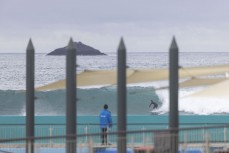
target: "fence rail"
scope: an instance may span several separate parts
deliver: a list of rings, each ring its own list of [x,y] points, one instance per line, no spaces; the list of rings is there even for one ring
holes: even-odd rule
[[[227,150],[229,147],[229,126],[211,126],[206,127],[184,128],[179,129],[178,135],[172,135],[168,129],[160,130],[151,130],[147,129],[137,130],[130,130],[126,131],[126,137],[121,139],[125,139],[127,143],[127,152],[135,152],[139,148],[157,151],[161,152],[163,148],[163,150],[167,149],[172,146],[173,138],[178,137],[179,147],[179,152],[189,152],[193,151],[201,153],[201,152],[206,153],[215,152],[219,150]],[[100,132],[92,133],[84,133],[76,135],[69,135],[71,136],[61,135],[56,136],[52,135],[49,135],[31,138],[8,138],[0,139],[0,152],[16,152],[18,153],[25,152],[26,142],[29,140],[34,140],[34,144],[35,152],[46,153],[50,153],[55,152],[60,153],[64,153],[66,144],[76,142],[68,142],[66,138],[73,137],[77,137],[77,153],[96,152],[103,150],[116,150],[118,139],[117,135],[118,133],[114,131],[108,131],[108,145],[101,145],[101,136]]]

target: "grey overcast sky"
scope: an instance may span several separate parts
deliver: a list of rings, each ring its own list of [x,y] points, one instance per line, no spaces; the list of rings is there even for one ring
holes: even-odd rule
[[[80,41],[104,52],[116,52],[120,38],[123,36],[128,52],[167,52],[174,34],[181,52],[225,52],[229,51],[229,0],[0,0],[0,53],[24,53],[29,39],[31,37],[37,53],[47,53],[57,48],[66,46],[71,36],[76,41]]]

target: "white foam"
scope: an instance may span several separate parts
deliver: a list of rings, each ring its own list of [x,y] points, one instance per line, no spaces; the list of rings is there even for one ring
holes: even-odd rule
[[[179,105],[179,110],[182,111],[196,114],[205,115],[220,113],[229,113],[229,104],[227,99],[219,98],[215,98],[201,97],[197,97],[193,98],[187,97],[189,98],[184,98],[180,100]]]
[[[159,113],[160,111],[160,114],[163,114],[168,112],[169,108],[168,92],[168,90],[167,89],[165,90],[159,90],[155,92],[158,94],[159,98],[162,103],[161,107],[155,111]]]
[[[168,81],[166,80],[167,81],[162,80],[162,81],[147,82],[142,83],[128,84],[128,86],[133,87],[131,86],[145,87],[153,87],[157,89],[157,88],[164,87],[168,87]]]
[[[203,89],[204,87],[200,87],[196,88],[181,88],[179,91],[179,106],[178,108],[180,112],[184,112],[198,114],[208,114],[217,113],[217,111],[213,111],[211,108],[213,107],[209,107],[209,111],[204,109],[204,104],[202,107],[197,104],[199,104],[198,102],[202,101],[202,99],[195,99],[196,103],[192,103],[194,100],[184,99],[183,97],[187,96],[188,95]],[[158,95],[162,104],[160,108],[157,110],[152,112],[157,112],[161,114],[164,114],[169,112],[169,89],[165,89],[163,90],[157,90],[156,92]],[[195,109],[198,108],[200,109]],[[229,113],[229,108],[228,111]],[[219,111],[222,112],[224,111]],[[190,106],[191,104],[191,108]],[[214,106],[213,104],[212,106]]]
[[[80,86],[77,88],[84,89],[88,89],[101,88],[109,86],[112,86],[110,85],[95,85],[93,86]]]

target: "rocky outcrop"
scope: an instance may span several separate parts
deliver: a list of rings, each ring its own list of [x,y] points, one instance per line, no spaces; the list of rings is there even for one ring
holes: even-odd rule
[[[103,53],[96,49],[94,49],[94,48],[84,44],[81,42],[73,42],[75,47],[76,47],[77,53],[77,55],[107,55]],[[47,54],[48,55],[66,55],[66,48],[68,47],[64,47],[56,49],[55,50]]]

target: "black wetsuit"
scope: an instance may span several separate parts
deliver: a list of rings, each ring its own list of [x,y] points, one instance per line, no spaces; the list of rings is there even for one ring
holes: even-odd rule
[[[158,104],[152,100],[151,101],[151,102],[149,106],[150,108],[152,104],[153,105],[153,109],[157,109],[158,108]]]

